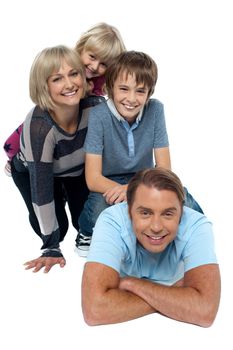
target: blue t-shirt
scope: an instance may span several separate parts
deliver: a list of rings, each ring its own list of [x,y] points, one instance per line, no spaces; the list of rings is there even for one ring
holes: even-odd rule
[[[168,147],[168,139],[164,114],[163,104],[155,99],[150,99],[144,107],[136,121],[131,125],[119,115],[111,99],[91,109],[88,122],[88,131],[84,146],[85,153],[102,155],[102,172],[103,176],[108,176],[122,174],[135,173],[146,168],[154,167],[153,150],[159,148]]]
[[[122,276],[133,276],[138,278],[142,278],[165,285],[172,285],[183,277],[185,272],[193,268],[203,265],[213,263],[217,263],[214,247],[214,239],[212,229],[212,225],[205,216],[185,206],[176,237],[166,248],[162,253],[152,253],[147,251],[137,242],[128,213],[128,204],[124,202],[110,207],[103,211],[99,217],[95,226],[92,241],[87,259],[87,262],[96,262],[101,263],[110,267],[117,271]]]

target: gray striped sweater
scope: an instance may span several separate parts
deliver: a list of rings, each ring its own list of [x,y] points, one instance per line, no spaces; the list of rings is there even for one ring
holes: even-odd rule
[[[32,202],[43,236],[43,249],[53,250],[56,256],[62,256],[59,249],[59,230],[58,223],[55,212],[55,208],[53,192],[53,177],[77,176],[81,175],[84,169],[84,153],[83,146],[87,131],[88,118],[90,107],[103,101],[104,97],[90,97],[81,101],[79,109],[78,124],[77,131],[73,134],[69,134],[59,127],[47,111],[42,110],[37,106],[30,111],[24,122],[20,142],[20,152],[16,155],[18,165],[16,170],[29,171],[30,178]]]

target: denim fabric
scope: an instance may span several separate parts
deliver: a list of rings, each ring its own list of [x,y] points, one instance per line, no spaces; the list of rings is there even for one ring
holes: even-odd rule
[[[94,226],[98,217],[102,211],[110,206],[110,205],[106,203],[105,198],[104,198],[102,193],[93,192],[89,192],[88,198],[84,205],[84,208],[80,215],[79,220],[79,224],[80,232],[81,232],[86,236],[92,236]],[[110,176],[108,178],[122,185],[127,184],[131,178],[134,174],[135,173],[130,173],[132,174],[124,174],[120,175]]]
[[[202,209],[195,199],[193,197],[188,191],[186,187],[184,187],[185,195],[185,200],[184,205],[201,213],[204,214],[203,210]]]

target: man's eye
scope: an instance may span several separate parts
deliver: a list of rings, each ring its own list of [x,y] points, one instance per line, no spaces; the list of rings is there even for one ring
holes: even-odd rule
[[[141,211],[140,214],[145,217],[145,216],[149,216],[150,214],[150,212],[149,212],[145,210],[146,211]]]
[[[165,212],[164,215],[166,217],[171,217],[175,214],[172,212]]]

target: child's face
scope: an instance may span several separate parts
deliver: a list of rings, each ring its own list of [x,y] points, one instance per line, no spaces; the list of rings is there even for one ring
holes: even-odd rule
[[[86,77],[89,79],[91,79],[91,78],[104,75],[107,68],[107,66],[105,62],[100,61],[99,57],[92,51],[83,49],[81,56],[82,63],[84,64],[86,73]]]
[[[137,85],[134,75],[128,74],[128,77],[124,71],[121,75],[119,75],[114,84],[113,91],[113,100],[116,108],[120,115],[126,120],[130,123],[133,123],[136,119],[140,111],[147,102],[149,89],[142,84]]]
[[[82,78],[79,72],[75,69],[67,64],[66,60],[63,60],[60,67],[58,71],[54,71],[48,79],[48,87],[50,95],[55,104],[61,106],[77,106],[84,93],[84,83]]]

